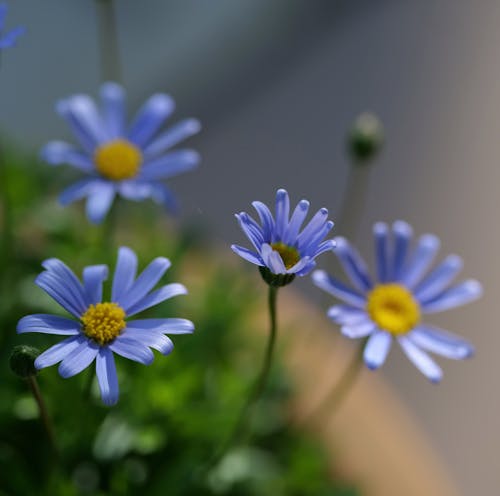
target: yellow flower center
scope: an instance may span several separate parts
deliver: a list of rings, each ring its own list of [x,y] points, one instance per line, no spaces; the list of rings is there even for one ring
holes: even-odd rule
[[[371,318],[379,327],[395,335],[402,335],[413,329],[420,319],[420,308],[410,291],[401,285],[393,283],[377,285],[368,295],[366,309]]]
[[[97,169],[102,175],[109,179],[116,181],[133,178],[137,173],[142,163],[142,153],[137,147],[128,141],[119,139],[103,144],[97,148],[94,155],[94,162]]]
[[[275,242],[270,245],[274,251],[277,251],[282,259],[286,269],[289,269],[295,265],[300,259],[300,255],[297,249],[293,247],[287,245],[281,242]]]
[[[105,345],[116,338],[126,326],[125,319],[126,313],[117,303],[98,303],[95,305],[91,304],[81,318],[83,326],[82,329],[85,335],[101,345]]]

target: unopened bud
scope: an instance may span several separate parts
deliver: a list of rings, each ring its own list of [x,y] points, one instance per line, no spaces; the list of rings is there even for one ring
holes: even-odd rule
[[[13,348],[9,361],[11,370],[20,377],[25,378],[36,374],[37,370],[34,365],[35,360],[41,352],[36,348],[25,345],[19,345]]]
[[[371,113],[363,113],[356,119],[348,137],[348,144],[349,154],[356,163],[361,164],[367,163],[373,159],[380,150],[383,144],[384,138],[384,131],[381,123],[377,116]]]

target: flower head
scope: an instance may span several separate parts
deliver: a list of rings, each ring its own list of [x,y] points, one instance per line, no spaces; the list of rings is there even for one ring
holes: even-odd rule
[[[157,257],[136,279],[137,258],[134,252],[126,247],[120,247],[113,280],[110,301],[103,301],[103,283],[108,277],[108,267],[104,265],[87,266],[83,272],[83,284],[69,268],[60,260],[53,258],[43,262],[44,271],[36,278],[36,284],[59,303],[73,318],[44,314],[29,315],[20,320],[17,327],[17,333],[34,332],[70,336],[64,340],[48,349],[36,358],[35,366],[38,370],[60,362],[59,372],[62,377],[67,378],[77,374],[96,361],[96,372],[103,402],[109,406],[118,402],[119,390],[114,358],[114,353],[149,366],[154,357],[150,347],[167,356],[173,350],[173,342],[164,334],[181,334],[193,332],[194,326],[189,320],[177,318],[127,320],[128,318],[169,298],[187,293],[186,287],[177,283],[169,284],[152,291],[170,265],[169,259]]]
[[[370,277],[365,262],[354,248],[343,238],[336,238],[337,244],[335,252],[353,287],[349,287],[322,271],[315,271],[312,276],[316,285],[344,302],[329,309],[328,316],[341,327],[342,334],[350,338],[367,338],[364,350],[364,361],[369,368],[376,369],[383,364],[388,354],[393,339],[397,340],[407,356],[419,370],[433,382],[439,382],[443,372],[427,352],[431,352],[452,359],[462,359],[472,356],[474,349],[468,342],[448,332],[422,322],[422,314],[439,312],[462,305],[478,298],[483,290],[476,280],[467,280],[457,284],[451,284],[462,267],[462,261],[457,255],[449,255],[429,273],[430,267],[439,248],[439,238],[429,234],[423,235],[418,241],[415,248],[411,251],[412,227],[402,221],[396,221],[392,227],[392,244],[388,225],[376,222],[374,230],[377,276],[375,281]]]
[[[0,50],[7,48],[13,47],[16,43],[18,37],[25,33],[25,27],[18,27],[13,29],[2,35],[2,32],[7,14],[8,10],[7,4],[2,3],[0,6]]]
[[[102,85],[100,91],[101,109],[97,108],[93,100],[88,95],[74,95],[57,103],[56,110],[68,124],[80,145],[76,147],[61,141],[50,141],[42,150],[42,158],[52,165],[67,164],[85,173],[87,177],[72,185],[61,193],[60,200],[63,206],[87,196],[86,210],[89,220],[94,223],[101,223],[110,208],[116,193],[129,200],[139,201],[150,198],[172,210],[176,209],[175,200],[171,192],[161,181],[192,169],[199,163],[199,154],[192,149],[169,150],[176,144],[199,131],[200,125],[196,119],[185,119],[159,135],[159,130],[174,109],[174,101],[167,94],[155,94],[148,99],[139,111],[130,125],[126,126],[125,95],[124,89],[116,83],[109,82]]]
[[[266,205],[258,201],[252,203],[260,218],[261,226],[249,215],[245,211],[235,215],[242,229],[253,245],[254,251],[234,244],[231,247],[236,254],[264,269],[265,273],[276,275],[303,276],[310,272],[315,265],[315,258],[322,253],[333,249],[336,243],[332,240],[322,241],[333,226],[333,222],[328,220],[328,212],[324,207],[318,211],[303,230],[299,232],[309,210],[309,202],[303,199],[298,204],[289,219],[290,203],[288,193],[283,189],[278,189],[276,196],[276,212],[274,218]]]

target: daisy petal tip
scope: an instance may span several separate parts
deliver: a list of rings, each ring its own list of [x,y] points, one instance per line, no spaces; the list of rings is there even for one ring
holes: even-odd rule
[[[388,227],[386,223],[380,222],[376,222],[373,227],[373,230],[374,234],[379,235],[383,235],[387,234],[388,230]]]
[[[381,364],[375,363],[371,361],[369,361],[365,359],[364,363],[369,370],[374,371],[378,370],[380,368]]]
[[[407,236],[411,236],[413,234],[413,230],[410,224],[403,220],[396,220],[393,224],[393,231],[398,232],[402,234]]]

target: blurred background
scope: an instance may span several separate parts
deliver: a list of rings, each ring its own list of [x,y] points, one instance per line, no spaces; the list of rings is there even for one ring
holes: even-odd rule
[[[358,0],[215,0],[211,1],[117,0],[124,83],[130,96],[130,113],[152,92],[163,91],[173,94],[178,106],[173,118],[199,117],[205,129],[189,143],[201,152],[204,160],[198,172],[173,179],[172,184],[180,199],[183,218],[209,227],[225,256],[234,257],[228,245],[245,242],[232,213],[250,209],[251,200],[273,201],[276,188],[286,187],[294,203],[303,197],[310,199],[313,208],[328,207],[335,219],[349,166],[345,151],[345,134],[357,115],[367,110],[377,113],[386,130],[386,146],[373,168],[365,212],[357,240],[362,253],[371,256],[371,226],[374,221],[404,219],[412,224],[416,233],[433,232],[442,239],[442,256],[454,251],[465,259],[464,277],[475,277],[483,283],[486,296],[475,304],[429,319],[471,340],[478,350],[474,359],[463,363],[440,361],[446,374],[440,386],[430,386],[395,346],[381,373],[406,403],[444,460],[462,494],[495,494],[500,483],[497,461],[500,442],[500,396],[496,387],[500,334],[496,329],[496,295],[500,290],[500,266],[495,259],[500,250],[500,235],[491,223],[497,206],[500,171],[498,160],[500,125],[499,2]],[[99,82],[97,37],[94,2],[72,0],[12,0],[8,26],[25,25],[29,31],[16,48],[2,55],[0,103],[0,129],[15,143],[36,150],[48,139],[71,136],[52,108],[57,99],[78,92],[96,95]],[[306,280],[297,284],[307,297],[320,303],[319,292]]]

